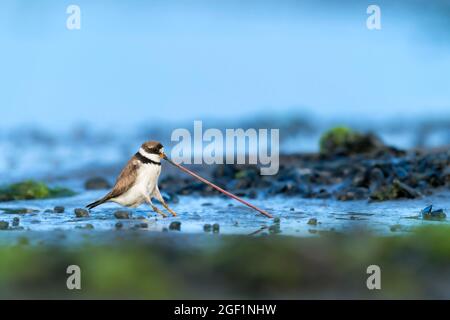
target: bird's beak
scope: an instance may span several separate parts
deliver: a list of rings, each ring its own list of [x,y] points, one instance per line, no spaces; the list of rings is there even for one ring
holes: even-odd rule
[[[159,154],[160,158],[165,159],[167,159],[167,157],[164,152],[162,152]]]

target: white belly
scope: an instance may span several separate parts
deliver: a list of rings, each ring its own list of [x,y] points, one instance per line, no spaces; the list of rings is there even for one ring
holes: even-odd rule
[[[152,164],[143,164],[139,170],[136,180],[132,188],[120,196],[110,200],[125,206],[136,207],[145,202],[146,197],[151,196],[157,186],[158,180],[161,170],[161,166],[156,165]]]

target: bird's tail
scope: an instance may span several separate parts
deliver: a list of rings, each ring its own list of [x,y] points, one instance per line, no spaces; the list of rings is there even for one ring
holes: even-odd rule
[[[97,206],[102,204],[107,201],[107,197],[105,197],[103,198],[98,200],[93,202],[93,203],[88,204],[86,207],[89,209],[91,209]]]

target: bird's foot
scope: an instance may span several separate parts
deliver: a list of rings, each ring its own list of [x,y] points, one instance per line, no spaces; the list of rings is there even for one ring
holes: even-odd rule
[[[164,218],[165,218],[168,216],[165,214],[155,206],[153,205],[152,207],[153,211],[154,211],[159,214]]]
[[[177,216],[176,212],[175,212],[171,209],[170,209],[166,203],[163,203],[163,205],[166,209],[166,210],[172,214],[172,216],[175,216],[173,217]]]

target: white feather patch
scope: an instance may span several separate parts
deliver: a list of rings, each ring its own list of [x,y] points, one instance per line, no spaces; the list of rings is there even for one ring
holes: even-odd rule
[[[155,154],[151,154],[147,152],[142,148],[140,148],[139,151],[140,154],[144,157],[155,162],[160,162],[160,156]]]

